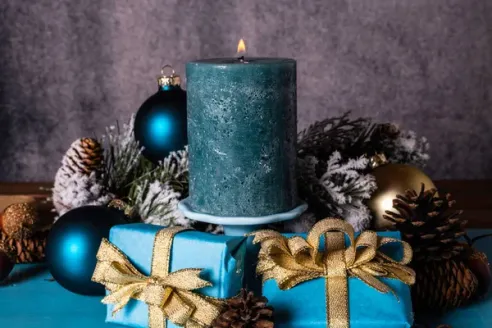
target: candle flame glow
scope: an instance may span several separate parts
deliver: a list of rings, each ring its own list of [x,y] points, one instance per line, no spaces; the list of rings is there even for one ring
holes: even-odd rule
[[[246,51],[246,47],[245,43],[243,39],[240,39],[239,44],[238,42],[237,52],[238,54],[245,53]]]

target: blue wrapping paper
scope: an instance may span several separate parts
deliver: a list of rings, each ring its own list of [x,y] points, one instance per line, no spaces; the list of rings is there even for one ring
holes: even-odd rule
[[[174,238],[171,252],[170,267],[170,272],[188,268],[199,268],[204,269],[200,276],[214,285],[197,290],[200,294],[218,298],[227,298],[237,295],[242,286],[244,270],[244,258],[246,251],[246,239],[242,237],[219,236],[195,231],[185,231],[177,234]],[[109,241],[121,250],[138,270],[145,275],[150,275],[153,246],[156,233],[164,227],[145,224],[127,224],[113,227],[110,232]],[[132,299],[124,308],[113,316],[113,305],[108,305],[107,309],[106,322],[116,323],[132,327],[148,327],[148,306],[143,302]],[[168,320],[167,327],[172,328],[178,327]]]
[[[380,279],[394,291],[397,297],[391,293],[383,294],[370,287],[357,278],[349,278],[348,285],[349,298],[348,302],[349,306],[350,328],[410,328],[413,323],[413,317],[410,287],[395,279]],[[289,290],[280,290],[275,280],[267,280],[263,286],[263,295],[269,299],[269,304],[275,308],[275,328],[327,327],[327,319],[325,279],[320,278],[302,283]],[[401,248],[390,245],[384,247],[386,253],[399,260],[402,255]],[[384,232],[377,235],[400,239],[400,234],[396,232]],[[299,236],[306,237],[305,233]],[[291,237],[292,233],[285,236]]]

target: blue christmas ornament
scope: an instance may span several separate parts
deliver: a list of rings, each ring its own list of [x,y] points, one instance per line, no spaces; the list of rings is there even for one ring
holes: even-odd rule
[[[143,148],[143,156],[155,163],[157,163],[167,157],[171,151],[182,150],[187,143],[187,123],[186,100],[186,92],[180,88],[180,77],[172,70],[172,75],[165,75],[164,70],[171,67],[168,65],[161,69],[161,74],[158,78],[158,83],[159,87],[158,91],[143,103],[137,113],[135,119],[134,128],[135,138]]]
[[[95,268],[96,262],[96,255],[102,239],[109,237],[110,228],[115,225],[126,223],[124,213],[114,208],[110,208],[102,206],[84,206],[72,210],[64,214],[53,226],[48,237],[45,251],[46,259],[49,269],[54,279],[65,288],[75,293],[86,295],[104,295],[105,291],[102,285],[92,282],[91,278]]]

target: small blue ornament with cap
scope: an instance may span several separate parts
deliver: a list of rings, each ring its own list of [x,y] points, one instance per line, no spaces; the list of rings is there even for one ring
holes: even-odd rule
[[[187,122],[186,99],[186,92],[180,86],[180,76],[176,74],[174,70],[169,64],[161,68],[161,74],[157,77],[158,85],[158,91],[147,99],[141,106],[136,115],[134,125],[134,130],[135,138],[143,149],[142,153],[145,158],[156,164],[163,160],[173,151],[182,150],[187,144]]]

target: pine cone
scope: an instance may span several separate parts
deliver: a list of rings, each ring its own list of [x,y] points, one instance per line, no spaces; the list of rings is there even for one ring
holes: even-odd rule
[[[98,172],[102,170],[103,162],[103,149],[101,145],[97,140],[90,138],[81,138],[72,143],[64,158],[64,165],[66,161],[66,168],[73,173],[77,172],[89,175],[93,172]]]
[[[393,202],[393,207],[397,210],[396,212],[386,211],[384,218],[394,223],[395,228],[402,233],[402,238],[412,246],[414,253],[413,258],[414,262],[423,261],[430,261],[453,258],[455,256],[462,254],[465,250],[464,244],[456,240],[465,235],[464,228],[467,221],[460,218],[462,211],[452,211],[451,208],[455,202],[451,200],[451,196],[448,194],[444,197],[437,196],[437,189],[426,190],[423,184],[420,193],[410,190],[403,195],[398,195]]]
[[[103,155],[103,149],[97,140],[85,138],[74,141],[62,160],[62,165],[57,172],[53,191],[53,203],[58,213],[61,215],[74,208],[86,205],[105,205],[114,197],[108,193],[103,181],[102,174],[104,170]]]
[[[0,233],[0,249],[2,249],[8,253],[14,255],[16,263],[32,263],[43,262],[45,255],[45,251],[46,239],[49,231],[43,231],[35,234],[30,238],[19,239],[15,239],[8,236],[4,233]]]
[[[242,289],[240,295],[234,298],[227,300],[226,306],[220,315],[216,318],[212,324],[212,328],[274,328],[273,315],[273,308],[266,305],[268,301],[265,297],[255,297],[253,292],[248,292],[244,289]]]
[[[412,246],[414,253],[411,265],[417,273],[416,282],[412,290],[412,296],[416,314],[439,311],[443,312],[469,303],[477,298],[486,291],[490,282],[490,269],[485,255],[476,251],[469,245],[458,239],[465,235],[465,226],[467,222],[460,218],[461,211],[450,210],[454,203],[449,194],[442,197],[438,196],[435,189],[427,190],[423,184],[419,194],[409,190],[403,195],[399,195],[392,203],[397,212],[387,211],[384,218],[394,223],[396,229],[401,232],[403,240],[407,241]]]
[[[412,291],[412,297],[416,313],[427,313],[444,312],[467,304],[474,298],[478,288],[478,281],[475,275],[468,267],[465,262],[459,259],[446,260],[429,262],[422,262],[413,266],[417,273],[416,278],[416,282]]]

